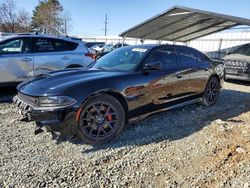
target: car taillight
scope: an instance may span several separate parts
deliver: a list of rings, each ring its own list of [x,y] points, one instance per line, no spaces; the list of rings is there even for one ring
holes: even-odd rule
[[[96,58],[95,54],[89,53],[87,53],[84,55],[93,59],[95,59]]]

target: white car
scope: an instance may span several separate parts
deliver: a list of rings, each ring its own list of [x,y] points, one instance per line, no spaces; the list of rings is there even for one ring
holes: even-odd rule
[[[64,37],[60,37],[47,35],[35,34],[16,34],[18,35],[13,35],[1,41],[0,42],[0,86],[13,85],[23,81],[41,74],[45,74],[49,72],[67,68],[84,67],[88,66],[89,64],[93,62],[95,57],[93,53],[91,53],[84,43],[80,40],[76,38]]]

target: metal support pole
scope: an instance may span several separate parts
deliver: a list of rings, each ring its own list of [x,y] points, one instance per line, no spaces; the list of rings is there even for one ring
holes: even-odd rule
[[[122,39],[122,45],[123,47],[126,39],[126,36],[123,36]]]
[[[221,54],[222,40],[222,38],[220,38],[219,42],[218,51],[218,55],[217,53],[218,57],[216,58],[220,58]]]

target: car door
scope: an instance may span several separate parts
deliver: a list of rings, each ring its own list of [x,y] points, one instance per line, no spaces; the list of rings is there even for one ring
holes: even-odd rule
[[[158,105],[158,106],[163,104],[181,99],[185,94],[184,86],[183,81],[183,76],[185,76],[185,73],[180,65],[178,61],[177,55],[174,47],[170,46],[164,46],[166,47],[161,47],[157,49],[146,59],[145,64],[147,63],[154,62],[159,62],[161,66],[161,70],[157,71],[153,71],[149,73],[152,76],[156,78],[151,81],[148,86],[148,91],[150,94],[151,100],[154,105]]]
[[[187,73],[186,77],[183,77],[183,81],[185,82],[185,86],[184,86],[187,96],[196,95],[202,93],[206,84],[207,80],[209,79],[210,73],[209,71],[210,67],[210,63],[207,57],[206,61],[205,55],[198,51],[194,49],[187,47],[178,46],[177,48],[177,52],[180,59],[180,61],[184,69]]]
[[[29,37],[22,37],[18,38],[14,38],[3,41],[0,44],[0,83],[14,83],[24,81],[24,80],[34,76],[33,65],[33,55],[31,47],[31,38]]]
[[[67,64],[69,64],[70,58],[68,55],[67,51],[64,49],[67,48],[63,45],[64,44],[60,45],[60,41],[57,40],[52,38],[41,37],[37,37],[33,39],[34,52],[34,63],[35,75],[45,74],[46,73],[57,70],[64,69]]]

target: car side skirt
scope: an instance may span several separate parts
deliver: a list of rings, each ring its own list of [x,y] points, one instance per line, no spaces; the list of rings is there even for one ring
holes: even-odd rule
[[[202,100],[202,97],[201,97],[194,99],[184,102],[174,105],[164,108],[151,112],[147,113],[144,114],[133,118],[130,118],[128,121],[129,124],[132,123],[138,122],[139,121],[153,114],[154,114],[165,111],[174,109],[182,107],[188,105],[197,103],[202,102],[203,98]]]

